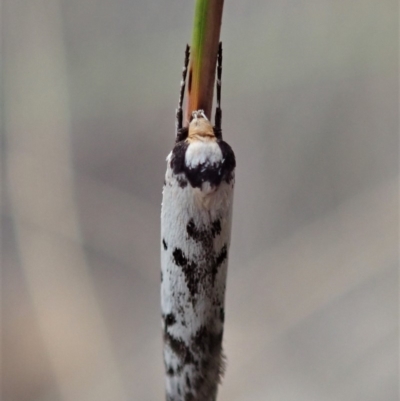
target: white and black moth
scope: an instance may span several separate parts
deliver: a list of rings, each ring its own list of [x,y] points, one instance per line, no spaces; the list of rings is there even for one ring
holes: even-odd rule
[[[182,108],[189,55],[189,47],[187,47],[178,107],[176,115],[176,144],[168,156],[163,194],[161,218],[161,297],[164,344],[164,360],[166,372],[166,401],[216,401],[217,389],[224,370],[222,344],[224,321],[224,304],[231,225],[235,164],[235,156],[230,146],[222,140],[220,99],[221,95],[222,49],[221,43],[218,52],[217,75],[217,103],[214,128],[202,110],[193,111],[188,128],[182,125]]]

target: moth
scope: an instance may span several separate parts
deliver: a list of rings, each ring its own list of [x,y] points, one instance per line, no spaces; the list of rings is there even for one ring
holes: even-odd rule
[[[217,389],[224,371],[224,359],[222,345],[225,312],[224,305],[231,226],[236,160],[231,147],[222,139],[221,116],[222,46],[220,42],[217,60],[217,68],[215,125],[213,126],[203,110],[197,110],[192,113],[188,126],[182,125],[183,113],[182,109],[190,50],[187,45],[181,84],[178,108],[176,112],[176,142],[168,157],[163,193],[161,216],[161,302],[167,401],[212,401],[216,399]]]

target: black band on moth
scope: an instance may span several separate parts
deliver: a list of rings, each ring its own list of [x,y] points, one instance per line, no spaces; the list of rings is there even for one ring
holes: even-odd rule
[[[235,155],[230,145],[223,141],[218,141],[218,146],[219,144],[222,154],[223,158],[222,179],[228,183],[230,183],[230,182],[232,178],[232,173],[236,166],[236,160]]]
[[[222,161],[214,164],[202,163],[193,168],[185,166],[185,154],[189,144],[185,141],[178,142],[173,149],[170,163],[174,173],[175,174],[185,173],[186,176],[192,187],[196,188],[200,188],[204,182],[208,182],[213,186],[219,186],[222,180],[230,183],[233,176],[232,173],[236,166],[235,156],[230,146],[225,142],[221,140],[217,141],[222,153]]]
[[[193,168],[185,168],[185,172],[188,180],[193,188],[201,188],[203,183],[208,182],[214,187],[218,186],[221,182],[221,164],[219,163],[211,165],[207,165],[206,163],[202,163]]]
[[[207,163],[202,163],[193,168],[184,165],[184,170],[189,181],[192,187],[196,187],[200,188],[204,182],[208,182],[213,186],[219,186],[222,180],[230,183],[232,177],[232,173],[236,165],[235,156],[230,146],[225,141],[217,141],[222,153],[222,162],[211,164]]]
[[[183,173],[185,169],[185,154],[187,149],[189,145],[186,141],[181,141],[183,142],[179,142],[174,146],[170,163],[172,169],[175,175],[176,174]]]

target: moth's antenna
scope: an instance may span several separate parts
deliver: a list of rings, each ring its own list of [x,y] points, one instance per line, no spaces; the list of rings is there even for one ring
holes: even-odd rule
[[[221,134],[221,122],[222,118],[221,101],[221,89],[222,67],[222,42],[219,43],[219,44],[217,60],[217,74],[216,87],[217,91],[216,102],[217,102],[215,116],[215,126],[216,130],[219,135]]]
[[[185,89],[185,85],[187,72],[188,62],[189,64],[190,50],[190,46],[188,45],[187,44],[185,52],[185,56],[184,67],[182,73],[182,78],[180,86],[180,92],[178,108],[176,111],[176,135],[180,134],[179,133],[179,130],[182,129],[183,121],[182,123],[183,117],[183,108],[182,110]]]

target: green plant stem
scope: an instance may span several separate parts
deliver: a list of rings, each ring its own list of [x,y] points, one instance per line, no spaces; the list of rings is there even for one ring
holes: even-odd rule
[[[224,0],[196,0],[196,4],[191,52],[191,58],[189,70],[187,119],[190,120],[190,116],[193,110],[203,109],[207,117],[211,120],[211,115],[217,57],[221,25]]]

